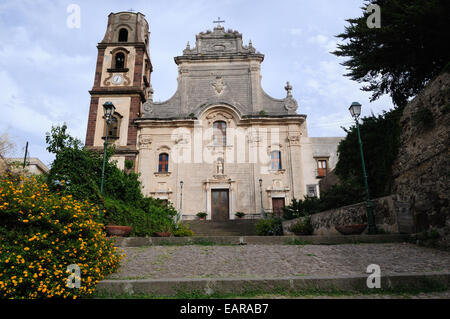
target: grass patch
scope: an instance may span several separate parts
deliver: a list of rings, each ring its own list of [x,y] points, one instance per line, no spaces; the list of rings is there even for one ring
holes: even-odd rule
[[[290,240],[285,241],[285,245],[299,245],[301,246],[313,244],[309,241],[307,241],[300,239],[292,239]]]
[[[230,299],[253,298],[267,298],[284,297],[288,298],[303,297],[311,297],[311,298],[324,296],[331,297],[346,297],[378,295],[390,295],[400,297],[406,297],[415,296],[422,293],[427,293],[444,292],[448,290],[445,285],[434,284],[424,289],[378,289],[359,291],[348,291],[336,289],[320,290],[314,289],[310,289],[298,291],[290,290],[283,288],[276,289],[270,292],[258,290],[249,290],[238,293],[219,293],[215,292],[211,294],[207,294],[200,290],[186,291],[178,291],[174,296],[162,296],[154,294],[121,294],[95,293],[91,298],[98,299]],[[306,276],[303,274],[298,274],[298,276]]]

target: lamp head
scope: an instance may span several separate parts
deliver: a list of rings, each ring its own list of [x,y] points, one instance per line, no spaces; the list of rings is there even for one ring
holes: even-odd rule
[[[115,111],[115,107],[112,102],[105,102],[103,105],[104,114],[106,119],[110,118],[113,115]]]
[[[349,108],[349,110],[351,114],[352,117],[356,119],[360,116],[361,112],[361,104],[357,102],[353,102]]]

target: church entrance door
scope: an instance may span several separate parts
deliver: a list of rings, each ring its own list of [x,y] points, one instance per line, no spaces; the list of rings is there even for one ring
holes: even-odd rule
[[[283,213],[283,209],[285,206],[285,199],[283,198],[272,198],[272,204],[273,212],[274,216],[279,217],[281,217]]]
[[[227,189],[222,189],[218,190],[212,190],[212,220],[217,221],[225,221],[229,220],[229,190]]]

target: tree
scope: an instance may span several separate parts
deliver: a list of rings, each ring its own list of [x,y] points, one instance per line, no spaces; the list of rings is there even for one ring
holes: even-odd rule
[[[360,83],[367,83],[361,90],[372,92],[371,102],[375,100],[384,94],[389,94],[396,106],[405,105],[409,98],[415,96],[432,79],[448,67],[450,59],[450,32],[448,32],[448,18],[450,14],[450,1],[446,0],[371,0],[365,2],[364,13],[366,5],[377,4],[381,10],[381,28],[369,28],[366,22],[370,13],[366,13],[361,17],[345,20],[351,24],[346,27],[344,33],[336,35],[347,42],[339,45],[337,50],[331,53],[341,57],[350,57],[343,64],[350,72],[345,75]]]
[[[401,128],[399,122],[403,108],[397,108],[378,116],[364,117],[360,126],[361,138],[363,142],[363,147],[366,166],[371,197],[378,197],[390,194],[393,181],[392,172],[392,165],[397,156],[400,143],[400,138]],[[352,126],[349,130],[345,129],[347,136],[338,146],[339,160],[334,171],[341,181],[347,182],[357,188],[363,189],[363,179],[360,154],[356,126]]]

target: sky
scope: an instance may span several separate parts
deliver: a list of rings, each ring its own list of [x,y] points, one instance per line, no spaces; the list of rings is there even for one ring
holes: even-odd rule
[[[315,137],[334,136],[346,136],[341,127],[349,127],[354,123],[347,108],[354,100],[363,104],[362,117],[380,113],[393,107],[390,97],[384,96],[370,104],[370,93],[361,91],[361,85],[344,76],[348,72],[340,63],[346,60],[331,54],[340,40],[335,36],[345,31],[346,19],[362,16],[363,0],[278,0],[223,0],[219,2],[206,0],[101,1],[53,0],[0,0],[0,134],[7,133],[16,146],[10,156],[23,156],[25,145],[28,140],[30,156],[39,158],[49,166],[55,157],[46,151],[45,136],[52,126],[66,123],[70,134],[85,141],[90,98],[89,91],[93,86],[97,54],[97,45],[104,37],[109,13],[132,9],[145,15],[150,27],[150,54],[153,66],[152,81],[155,101],[165,101],[175,93],[177,86],[177,68],[173,58],[182,54],[187,42],[194,46],[196,33],[214,29],[213,21],[219,17],[224,20],[223,27],[241,32],[246,45],[251,40],[254,47],[265,56],[261,69],[263,90],[275,98],[284,98],[286,81],[293,86],[292,94],[299,104],[298,113],[307,115],[308,134]],[[80,27],[71,27],[67,22],[73,12],[70,8],[71,3],[80,7]]]

